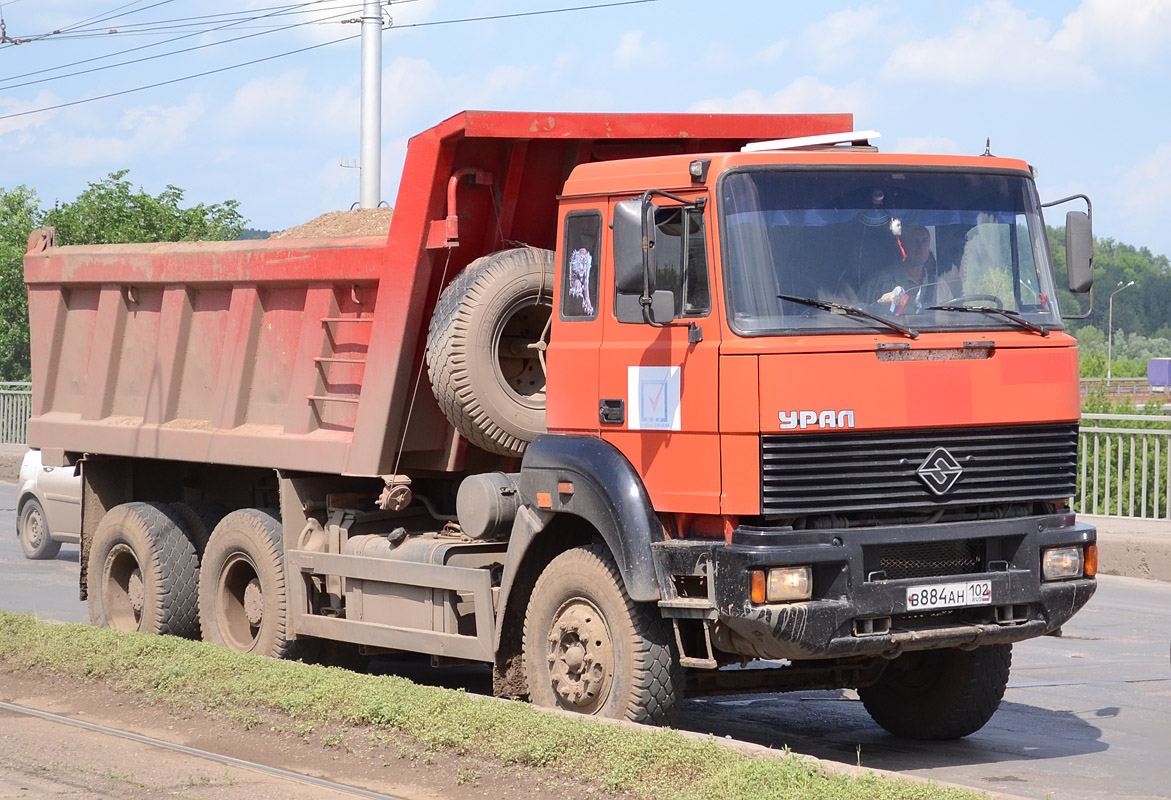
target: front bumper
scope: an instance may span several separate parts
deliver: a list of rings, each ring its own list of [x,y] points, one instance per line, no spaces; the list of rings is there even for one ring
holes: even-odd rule
[[[1065,515],[948,524],[805,531],[739,528],[728,545],[675,541],[659,545],[660,565],[676,586],[680,574],[708,575],[708,594],[713,612],[712,641],[717,649],[748,657],[798,660],[873,655],[895,656],[904,651],[1014,642],[1042,635],[1060,627],[1090,599],[1097,585],[1093,577],[1050,582],[1041,581],[1041,550],[1068,545],[1094,545],[1096,530]],[[977,542],[983,555],[977,572],[921,574],[931,566],[919,565],[913,577],[892,577],[877,567],[876,554],[895,546],[901,554],[960,544]],[[813,599],[803,602],[756,605],[750,601],[749,571],[760,568],[807,565],[813,569]],[[986,579],[992,586],[990,605],[915,613],[907,611],[907,588]],[[663,603],[664,615],[677,616],[670,601]]]

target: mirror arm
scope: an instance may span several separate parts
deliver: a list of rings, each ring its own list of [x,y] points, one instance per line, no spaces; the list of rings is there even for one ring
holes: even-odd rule
[[[1041,208],[1048,208],[1057,206],[1073,200],[1080,199],[1084,201],[1087,207],[1087,215],[1092,227],[1092,203],[1090,198],[1086,194],[1078,193],[1052,201],[1045,203],[1041,203]],[[1076,321],[1088,319],[1093,311],[1093,289],[1091,285],[1088,295],[1089,303],[1085,312],[1077,315],[1070,315],[1062,314],[1062,320],[1074,320]]]
[[[1087,209],[1087,216],[1092,224],[1092,203],[1090,199],[1087,195],[1079,193],[1045,203],[1041,203],[1041,208],[1048,208],[1060,205],[1076,199],[1081,199],[1086,203]]]
[[[647,211],[651,205],[651,196],[662,196],[677,202],[686,207],[694,207],[701,210],[706,206],[706,197],[701,197],[692,202],[670,192],[657,189],[648,189],[642,194],[641,201],[642,248],[643,275],[644,279],[643,291],[639,301],[642,308],[645,322],[653,327],[659,328],[666,327],[665,323],[656,322],[651,311],[652,299],[650,293],[649,240],[649,231],[647,227]]]
[[[1084,320],[1089,318],[1093,310],[1093,288],[1091,287],[1087,293],[1089,302],[1086,310],[1083,314],[1073,315],[1062,314],[1061,317],[1064,320]]]

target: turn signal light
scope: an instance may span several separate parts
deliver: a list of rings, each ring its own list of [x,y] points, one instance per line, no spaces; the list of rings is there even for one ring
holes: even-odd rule
[[[1090,577],[1096,576],[1098,569],[1098,549],[1096,545],[1090,545],[1085,548],[1084,562],[1084,572],[1085,576]]]
[[[762,604],[766,602],[766,578],[763,570],[754,570],[750,572],[751,582],[751,599],[754,604]]]

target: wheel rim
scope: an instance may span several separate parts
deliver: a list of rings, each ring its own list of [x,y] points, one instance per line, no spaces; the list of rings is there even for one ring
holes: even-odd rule
[[[612,638],[604,617],[594,604],[583,598],[574,598],[563,605],[555,615],[547,642],[547,655],[551,685],[558,703],[563,707],[583,713],[595,713],[607,700],[613,680],[614,659]]]
[[[31,549],[35,550],[40,548],[44,542],[45,532],[44,519],[38,507],[31,503],[26,507],[23,528],[25,539]]]
[[[221,573],[217,588],[216,616],[219,629],[227,645],[233,649],[241,652],[251,650],[257,641],[264,616],[264,600],[262,587],[254,564],[245,554],[235,554],[227,560]]]
[[[534,296],[518,301],[503,317],[505,321],[496,331],[494,348],[497,355],[496,364],[497,379],[508,394],[522,404],[532,408],[545,408],[545,383],[544,354],[547,344],[547,331],[551,316],[551,305],[539,302]]]
[[[146,593],[144,577],[137,557],[132,548],[120,542],[111,549],[105,562],[102,586],[102,601],[107,623],[112,628],[125,631],[138,631],[141,626],[145,604]]]

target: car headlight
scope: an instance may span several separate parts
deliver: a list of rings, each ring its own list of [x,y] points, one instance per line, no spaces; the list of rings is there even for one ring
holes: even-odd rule
[[[808,600],[811,596],[811,569],[808,565],[798,567],[777,567],[764,570],[753,570],[751,574],[751,591],[752,601],[756,604]]]
[[[1042,555],[1042,572],[1044,580],[1049,581],[1081,577],[1085,572],[1086,564],[1082,547],[1078,546],[1046,549]]]

